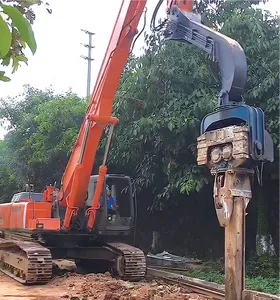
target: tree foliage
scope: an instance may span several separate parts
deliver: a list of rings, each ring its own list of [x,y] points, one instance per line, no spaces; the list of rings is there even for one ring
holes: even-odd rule
[[[7,143],[6,141],[0,141],[0,203],[8,201],[12,198],[13,195],[17,190],[18,189],[15,178],[15,174],[12,171],[11,167],[7,161],[6,159],[9,157]]]
[[[37,47],[36,42],[32,28],[32,25],[35,19],[35,15],[32,7],[35,5],[40,5],[44,2],[40,0],[1,0],[0,3],[0,64],[5,67],[12,65],[12,74],[16,71],[21,63],[27,63],[28,59],[26,55],[26,47],[27,45],[33,54],[36,52]],[[5,71],[0,70],[0,81],[10,81],[10,78],[5,75]],[[51,9],[47,8],[48,12],[51,13]],[[46,3],[47,7],[48,3]]]
[[[70,152],[78,133],[80,125],[83,119],[86,108],[86,101],[78,97],[70,91],[62,95],[56,95],[50,90],[41,91],[28,86],[26,86],[25,91],[21,99],[14,98],[7,101],[1,100],[2,107],[0,114],[4,123],[8,124],[9,133],[5,136],[5,141],[8,151],[6,151],[6,160],[16,180],[17,184],[21,187],[29,180],[34,183],[37,190],[43,189],[45,185],[60,179],[67,162]]]

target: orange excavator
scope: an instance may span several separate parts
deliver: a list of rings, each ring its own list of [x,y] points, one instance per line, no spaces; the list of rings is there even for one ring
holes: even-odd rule
[[[52,259],[73,259],[78,267],[97,271],[109,270],[114,274],[126,280],[141,280],[146,275],[146,259],[142,250],[132,246],[135,229],[137,209],[131,179],[126,175],[107,174],[106,162],[114,127],[120,121],[112,113],[113,101],[134,39],[138,32],[137,27],[146,4],[146,0],[123,0],[113,30],[78,137],[62,178],[60,187],[49,185],[43,194],[35,193],[31,190],[14,195],[11,203],[0,204],[0,270],[23,284],[46,283],[52,278]],[[232,103],[240,103],[242,91],[245,84],[247,68],[244,52],[237,42],[201,24],[200,18],[194,13],[192,0],[167,0],[167,20],[160,26],[155,26],[156,13],[164,0],[160,0],[155,10],[152,21],[154,28],[164,28],[165,39],[190,43],[202,49],[218,61],[222,79],[222,88],[219,98],[219,105],[226,108]],[[104,157],[98,175],[91,175],[97,151],[104,129],[109,127]],[[205,131],[216,129],[221,119],[214,114],[212,123],[206,118]],[[259,159],[261,159],[262,144],[261,135],[259,144]],[[231,125],[230,120],[234,118],[227,118],[227,126]]]

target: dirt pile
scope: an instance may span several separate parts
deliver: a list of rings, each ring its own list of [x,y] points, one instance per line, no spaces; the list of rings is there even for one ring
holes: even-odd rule
[[[93,274],[83,275],[70,273],[66,273],[64,276],[55,278],[47,285],[51,289],[55,289],[63,286],[67,292],[63,295],[58,298],[61,298],[75,300],[81,299],[86,300],[94,299],[103,300],[167,300],[182,300],[186,299],[191,300],[206,300],[207,298],[200,296],[180,287],[172,285],[166,285],[166,283],[155,281],[149,282],[145,281],[136,283],[128,282],[113,278],[109,274]]]

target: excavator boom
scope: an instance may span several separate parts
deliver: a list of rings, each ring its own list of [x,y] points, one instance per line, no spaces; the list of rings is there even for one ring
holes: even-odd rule
[[[70,159],[64,173],[60,193],[60,205],[67,208],[64,220],[64,226],[66,230],[69,229],[71,218],[77,214],[78,209],[83,207],[87,194],[88,185],[94,162],[96,153],[104,128],[109,124],[115,124],[119,121],[111,116],[113,102],[123,70],[128,58],[133,39],[137,33],[137,27],[142,13],[146,4],[146,0],[123,0],[116,21],[102,65],[100,69],[87,111],[76,142],[73,148]],[[103,167],[103,176],[107,172]]]

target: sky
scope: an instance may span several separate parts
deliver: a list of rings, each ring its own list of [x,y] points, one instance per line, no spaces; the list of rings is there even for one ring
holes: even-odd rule
[[[12,80],[7,83],[0,82],[0,97],[15,96],[22,92],[24,84],[29,84],[40,89],[51,87],[58,93],[65,92],[70,89],[82,97],[86,96],[87,70],[87,61],[80,57],[87,54],[87,49],[80,43],[88,43],[88,36],[80,30],[83,29],[96,33],[93,37],[93,44],[95,47],[92,51],[92,55],[94,59],[92,63],[92,70],[91,91],[93,87],[99,70],[122,0],[53,0],[47,0],[52,10],[52,14],[48,14],[44,6],[35,8],[36,18],[33,28],[37,44],[37,51],[34,56],[27,50],[28,62],[28,66],[22,65],[17,72],[12,75]],[[151,16],[158,0],[147,0],[147,19],[146,30],[148,30],[150,25]],[[275,13],[280,11],[280,0],[271,0],[263,7]],[[134,52],[140,53],[144,42],[143,35],[137,41],[134,48]],[[159,15],[164,17],[164,3]],[[4,130],[0,128],[0,138],[3,138]],[[138,27],[141,29],[143,25],[143,17]]]
[[[51,86],[58,92],[65,92],[70,88],[80,96],[86,96],[87,72],[87,61],[79,56],[87,54],[88,49],[84,47],[81,43],[88,43],[88,35],[80,30],[83,29],[94,32],[93,43],[95,47],[92,51],[92,56],[94,60],[92,63],[92,75],[91,86],[93,88],[97,74],[99,70],[122,0],[81,0],[77,1],[69,0],[49,0],[50,7],[52,8],[52,14],[48,14],[44,7],[40,7],[35,10],[36,14],[36,19],[33,28],[37,44],[37,53],[32,57],[30,50],[28,53],[28,66],[23,65],[17,72],[13,74],[11,82],[7,83],[0,83],[0,97],[12,96],[17,94],[22,91],[22,84],[28,84],[41,89]],[[145,28],[149,28],[150,21],[153,10],[158,0],[148,0],[147,24]],[[137,41],[135,45],[135,51],[139,51],[143,43],[143,35]],[[140,21],[139,28],[143,27],[143,20]]]

